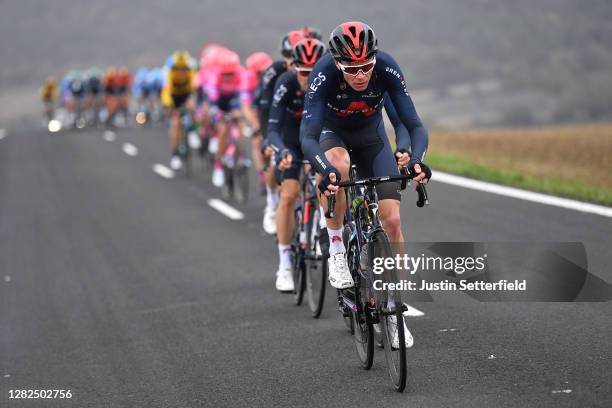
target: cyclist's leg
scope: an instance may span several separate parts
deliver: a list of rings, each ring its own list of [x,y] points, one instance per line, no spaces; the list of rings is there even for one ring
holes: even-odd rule
[[[178,155],[178,151],[181,139],[181,128],[180,113],[178,109],[172,109],[170,113],[171,116],[170,121],[170,144],[173,154],[174,155]]]
[[[325,153],[326,157],[334,167],[340,171],[342,180],[347,180],[349,176],[350,158],[346,145],[337,133],[328,129],[324,129],[320,139],[320,144],[322,149]],[[344,211],[346,207],[345,199],[345,195],[342,189],[336,193],[336,201],[334,213],[334,218],[326,220],[329,230],[337,230],[343,228]],[[323,209],[327,211],[327,197],[321,195],[320,200]]]
[[[293,236],[295,226],[293,212],[299,193],[299,163],[293,162],[292,167],[284,171],[282,183],[280,189],[280,201],[277,210],[277,215],[276,219],[277,225],[277,236],[279,244],[289,245]],[[277,175],[279,175],[277,170]]]

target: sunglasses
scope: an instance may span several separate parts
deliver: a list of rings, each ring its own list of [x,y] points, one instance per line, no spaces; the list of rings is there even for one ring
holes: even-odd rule
[[[309,76],[312,71],[312,68],[299,67],[295,66],[297,67],[295,68],[299,76],[305,77]]]
[[[345,73],[354,76],[358,75],[359,72],[361,72],[365,75],[369,74],[374,67],[376,62],[376,58],[362,64],[358,65],[346,65],[338,63],[339,68]]]

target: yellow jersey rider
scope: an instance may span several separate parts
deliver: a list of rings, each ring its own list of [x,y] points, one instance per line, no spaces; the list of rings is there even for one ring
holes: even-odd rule
[[[170,141],[172,149],[172,157],[170,165],[173,170],[177,170],[182,167],[182,163],[179,153],[179,149],[183,135],[182,128],[181,117],[185,114],[192,115],[194,110],[194,102],[192,96],[195,90],[194,82],[195,74],[193,59],[187,51],[177,51],[172,56],[168,64],[166,81],[161,94],[161,100],[163,105],[170,110]]]

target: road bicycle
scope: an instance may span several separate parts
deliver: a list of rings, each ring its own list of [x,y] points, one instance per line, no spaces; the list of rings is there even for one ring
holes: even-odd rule
[[[317,318],[321,315],[324,302],[327,277],[327,257],[321,250],[321,238],[325,238],[322,234],[319,221],[321,216],[319,202],[316,173],[307,160],[303,160],[300,177],[300,194],[295,210],[295,233],[292,245],[294,284],[295,282],[294,300],[297,305],[301,305],[305,293],[312,317]]]
[[[378,213],[378,197],[376,186],[382,183],[400,181],[403,190],[408,180],[418,175],[404,168],[401,175],[357,179],[357,167],[352,164],[349,174],[349,180],[336,183],[345,190],[347,207],[345,214],[345,230],[347,253],[347,262],[355,283],[354,287],[338,291],[338,299],[340,311],[353,336],[360,362],[364,369],[370,369],[373,363],[374,347],[375,342],[379,343],[384,349],[389,374],[396,390],[402,392],[406,385],[407,370],[403,313],[408,307],[402,302],[399,291],[391,290],[384,284],[398,282],[396,269],[387,269],[381,274],[373,274],[373,259],[381,257],[394,257],[388,237],[383,228]],[[428,204],[428,197],[424,184],[420,183],[416,186],[419,197],[417,204],[418,208]],[[335,193],[328,196],[328,209],[325,217],[332,218],[335,204]],[[374,287],[375,280],[380,280],[382,289],[377,291]],[[399,347],[392,347],[394,336],[398,339]]]

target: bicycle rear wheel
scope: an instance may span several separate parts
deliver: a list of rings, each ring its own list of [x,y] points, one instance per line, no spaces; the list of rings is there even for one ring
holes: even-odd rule
[[[398,392],[402,392],[406,385],[407,371],[405,339],[402,302],[398,291],[386,290],[375,290],[376,305],[383,346],[389,374],[394,387]],[[371,269],[373,259],[379,257],[392,257],[393,255],[387,235],[382,231],[375,232],[369,242],[369,264]],[[391,269],[376,277],[381,279],[383,283],[397,283],[397,273],[395,269]],[[392,347],[395,339],[396,346]]]

